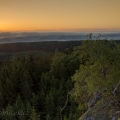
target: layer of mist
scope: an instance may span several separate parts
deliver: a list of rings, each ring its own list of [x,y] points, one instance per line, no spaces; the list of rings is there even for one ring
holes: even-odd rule
[[[64,41],[79,40],[86,40],[90,39],[86,36],[90,34],[90,32],[0,32],[0,44],[5,43],[9,43],[24,42],[34,42],[49,41]],[[92,39],[94,40],[99,39],[103,39],[112,40],[110,39],[116,40],[120,40],[120,32],[93,32],[92,35]],[[100,38],[99,36],[98,38],[99,34],[101,34]]]

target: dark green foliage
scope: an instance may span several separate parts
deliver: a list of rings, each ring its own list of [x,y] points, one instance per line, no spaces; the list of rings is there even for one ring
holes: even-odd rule
[[[84,113],[87,109],[86,103],[90,100],[90,97],[94,94],[92,93],[98,92],[102,94],[104,96],[108,96],[113,95],[113,92],[115,88],[120,81],[120,45],[118,44],[116,44],[112,41],[100,40],[96,41],[84,41],[82,45],[83,46],[78,47],[74,53],[79,56],[80,62],[81,62],[79,70],[78,69],[72,78],[75,82],[74,87],[72,92],[71,90],[71,94],[75,99],[78,104],[79,102],[79,107],[80,111]],[[116,98],[113,99],[117,99],[117,95],[116,94]]]
[[[48,53],[48,54],[35,53],[35,55],[30,54],[17,57],[16,55],[10,58],[3,60],[0,61],[1,62],[0,67],[0,101],[1,111],[10,111],[16,114],[14,115],[10,115],[10,116],[5,114],[1,116],[1,119],[5,120],[9,119],[20,120],[35,120],[39,119],[46,120],[53,120],[60,119],[60,110],[64,105],[66,101],[66,97],[69,92],[72,88],[73,86],[73,82],[71,81],[71,77],[75,72],[75,70],[79,68],[79,58],[71,54],[65,54],[57,52],[55,56],[52,55]],[[75,116],[78,114],[77,110],[77,106],[73,100],[69,99],[68,103],[65,109],[62,114],[63,119],[65,115],[68,119],[70,118],[69,114],[71,114],[71,116]]]
[[[27,120],[40,120],[40,115],[37,114],[35,108],[34,110],[34,106],[31,111],[30,119]]]
[[[87,104],[89,100],[93,93],[97,91],[101,93],[106,96],[112,94],[113,90],[117,85],[116,95],[116,99],[120,98],[119,95],[120,66],[120,45],[116,42],[103,40],[103,41],[98,40],[96,41],[87,41],[83,41],[81,46],[76,47],[73,49],[71,45],[62,52],[57,52],[63,50],[64,46],[60,49],[62,43],[55,49],[59,49],[53,53],[41,52],[32,52],[16,53],[10,57],[5,57],[7,59],[1,58],[5,60],[0,60],[0,107],[1,109],[0,120],[60,120],[62,115],[63,120],[77,120],[87,109]],[[58,42],[53,43],[58,45]],[[53,49],[51,44],[51,48],[47,49]],[[66,45],[70,44],[69,41]],[[12,111],[8,113],[7,111]],[[24,43],[25,45],[28,43]],[[29,48],[25,48],[26,50]],[[3,49],[3,47],[0,48]]]
[[[61,78],[59,79],[63,78],[67,79],[71,77],[75,72],[75,69],[76,71],[79,67],[80,62],[79,61],[78,57],[77,57],[73,55],[68,55],[61,53],[59,53],[54,56],[53,61],[51,65],[51,73],[57,78]]]

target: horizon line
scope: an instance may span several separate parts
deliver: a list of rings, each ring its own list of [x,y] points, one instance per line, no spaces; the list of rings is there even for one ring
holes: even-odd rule
[[[35,30],[10,30],[12,31],[8,30],[0,30],[0,32],[120,32],[120,29],[57,29],[45,30],[41,30],[37,29]]]

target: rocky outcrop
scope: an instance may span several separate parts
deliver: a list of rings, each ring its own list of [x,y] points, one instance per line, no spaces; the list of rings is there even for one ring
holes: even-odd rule
[[[110,105],[109,104],[112,98],[110,97],[105,97],[107,98],[103,98],[96,100],[98,99],[94,99],[96,98],[90,100],[88,106],[89,104],[89,107],[87,111],[78,119],[81,120],[120,120],[120,106],[116,103],[115,102]]]
[[[93,106],[94,106],[95,103],[100,99],[101,99],[102,96],[101,92],[95,92],[92,97],[88,102],[88,109],[89,109]]]

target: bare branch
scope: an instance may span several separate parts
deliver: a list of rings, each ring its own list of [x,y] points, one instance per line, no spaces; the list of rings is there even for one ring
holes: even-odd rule
[[[114,94],[115,97],[116,95],[116,93],[115,93],[120,85],[120,81],[116,86],[112,93]]]
[[[83,86],[88,87],[88,86],[81,81],[79,81]]]
[[[62,120],[62,112],[65,108],[68,102],[68,99],[69,95],[67,93],[67,98],[64,106],[62,107],[64,108],[60,108],[60,120]]]
[[[108,105],[108,106],[112,106],[110,105],[114,102],[116,102],[119,106],[120,104],[117,99],[110,100],[110,103]]]

